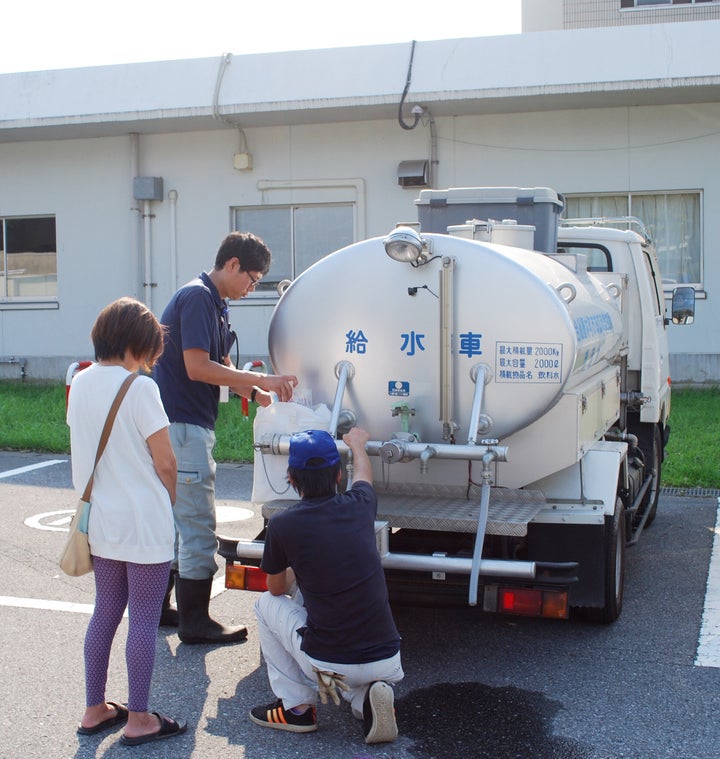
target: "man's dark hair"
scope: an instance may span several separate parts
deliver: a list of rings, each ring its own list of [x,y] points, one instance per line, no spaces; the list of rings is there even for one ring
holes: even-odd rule
[[[289,481],[301,498],[306,499],[334,496],[337,490],[338,475],[341,471],[341,462],[332,466],[315,469],[301,469],[289,467],[287,471]],[[307,462],[311,466],[316,459],[311,459]]]
[[[261,272],[264,276],[270,268],[271,256],[270,249],[260,237],[248,232],[232,232],[225,237],[218,250],[214,266],[216,270],[221,270],[230,259],[237,257],[242,271]]]
[[[92,328],[91,335],[97,361],[117,359],[123,359],[127,349],[138,359],[146,359],[148,369],[163,350],[163,328],[154,315],[144,304],[134,298],[123,297],[107,305],[98,316]]]

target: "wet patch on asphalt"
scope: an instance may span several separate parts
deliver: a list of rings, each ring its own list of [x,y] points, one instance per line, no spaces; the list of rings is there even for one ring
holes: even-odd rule
[[[491,757],[495,759],[526,759],[530,757],[546,759],[587,759],[591,754],[579,744],[570,740],[552,736],[550,724],[562,705],[549,699],[542,694],[510,687],[494,688],[475,681],[434,685],[428,688],[415,690],[395,702],[400,733],[414,742],[413,751],[423,759],[449,759]]]

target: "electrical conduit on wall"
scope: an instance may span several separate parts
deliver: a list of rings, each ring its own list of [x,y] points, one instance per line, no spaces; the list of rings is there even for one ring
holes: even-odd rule
[[[174,189],[168,193],[170,205],[170,227],[169,231],[170,243],[170,293],[174,293],[178,286],[177,279],[177,225],[176,220],[178,192]]]

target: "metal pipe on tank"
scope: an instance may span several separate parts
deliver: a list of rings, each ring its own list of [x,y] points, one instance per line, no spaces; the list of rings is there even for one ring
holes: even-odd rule
[[[433,449],[432,457],[440,459],[461,460],[474,460],[481,461],[488,452],[492,452],[494,461],[508,461],[508,447],[491,444],[469,445],[439,444],[434,443],[430,446],[426,443],[415,443],[397,439],[390,441],[368,441],[365,447],[369,456],[382,456],[382,449],[390,442],[397,454],[392,458],[396,461],[428,458],[428,448]],[[258,437],[255,442],[256,447],[264,454],[277,455],[288,455],[291,435],[272,433],[268,432]],[[346,455],[349,449],[343,441],[336,440],[337,451],[342,455]]]
[[[467,445],[476,445],[477,438],[485,386],[490,379],[491,375],[491,371],[489,367],[483,364],[478,364],[471,371],[471,377],[475,383],[475,387],[469,427]]]
[[[457,427],[453,419],[454,403],[453,390],[454,386],[452,344],[454,329],[453,315],[454,311],[454,298],[453,279],[455,259],[444,256],[439,274],[440,340],[440,420],[442,424],[442,440],[449,440]]]
[[[489,447],[482,460],[482,485],[480,506],[473,553],[472,566],[470,577],[468,602],[471,607],[477,605],[477,594],[482,561],[482,553],[487,526],[492,478],[492,464],[496,459],[494,447]]]
[[[420,470],[421,474],[427,474],[428,470],[428,462],[430,458],[436,455],[436,449],[431,446],[427,446],[425,450],[420,456]]]
[[[338,422],[347,381],[354,376],[354,367],[349,361],[339,361],[335,367],[335,373],[338,380],[333,406],[329,430],[330,434],[336,439],[337,433]]]
[[[469,606],[475,606],[477,603],[477,598],[482,550],[486,531],[489,508],[490,492],[491,488],[489,482],[483,481],[482,485],[480,506],[477,529],[475,539],[470,577],[468,600]]]

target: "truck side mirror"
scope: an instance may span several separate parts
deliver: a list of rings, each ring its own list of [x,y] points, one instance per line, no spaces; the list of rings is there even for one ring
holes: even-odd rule
[[[691,324],[694,322],[695,300],[695,291],[693,287],[687,286],[674,288],[672,299],[672,324]]]

